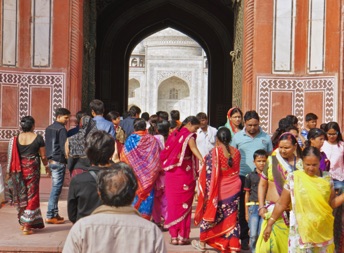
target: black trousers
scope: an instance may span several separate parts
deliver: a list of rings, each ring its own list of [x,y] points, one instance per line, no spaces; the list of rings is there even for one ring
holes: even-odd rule
[[[240,179],[242,184],[241,187],[240,199],[239,206],[239,223],[241,231],[240,236],[241,241],[242,239],[242,243],[248,243],[249,239],[249,235],[248,233],[249,229],[248,224],[245,217],[245,190],[244,192],[245,181],[246,177],[240,175]]]

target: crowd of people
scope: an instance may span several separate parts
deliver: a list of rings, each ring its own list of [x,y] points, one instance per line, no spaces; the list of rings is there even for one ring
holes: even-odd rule
[[[6,181],[6,200],[17,207],[19,223],[23,234],[28,235],[48,224],[62,224],[65,220],[59,213],[58,202],[67,170],[71,177],[67,203],[68,219],[74,224],[68,235],[63,252],[103,252],[119,250],[133,252],[167,252],[161,231],[169,231],[171,245],[192,245],[196,250],[203,251],[210,247],[223,252],[239,252],[244,249],[259,253],[272,252],[305,252],[344,252],[343,236],[344,170],[344,143],[338,122],[324,123],[317,129],[318,116],[311,112],[305,116],[304,129],[300,129],[297,116],[289,115],[279,121],[278,127],[271,137],[261,129],[259,114],[255,111],[242,112],[237,106],[228,110],[226,124],[217,129],[209,125],[207,113],[201,112],[180,122],[179,110],[168,112],[160,111],[153,115],[142,113],[139,107],[133,105],[122,118],[118,112],[110,111],[106,116],[103,102],[96,99],[90,103],[90,114],[81,111],[76,114],[77,126],[67,131],[66,126],[71,114],[67,108],[56,108],[54,123],[46,128],[45,139],[34,132],[35,120],[29,115],[20,120],[21,132],[10,140]],[[45,221],[40,210],[39,187],[41,164],[52,179],[52,188],[49,199]],[[193,223],[201,228],[198,240],[190,240],[193,203],[196,207]]]

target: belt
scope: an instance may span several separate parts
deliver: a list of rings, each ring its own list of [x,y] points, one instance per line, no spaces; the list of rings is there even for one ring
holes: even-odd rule
[[[259,202],[248,202],[247,201],[246,206],[259,205]]]
[[[60,162],[57,162],[53,160],[48,160],[48,163],[51,164],[60,164]]]

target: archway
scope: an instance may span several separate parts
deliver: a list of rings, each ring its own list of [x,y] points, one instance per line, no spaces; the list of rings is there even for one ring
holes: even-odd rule
[[[140,86],[140,82],[137,80],[133,78],[134,79],[130,79],[128,85],[128,105],[133,104],[137,104],[138,101],[140,101],[141,97],[138,96],[139,92],[138,93]]]
[[[220,118],[232,103],[232,65],[229,53],[233,47],[233,13],[227,1],[216,0],[212,1],[202,0],[197,1],[185,0],[181,1],[155,0],[143,1],[139,0],[125,1],[115,0],[98,13],[97,24],[96,78],[96,97],[103,100],[107,108],[115,109],[121,112],[127,109],[128,85],[128,64],[131,52],[136,45],[147,36],[165,28],[170,27],[180,31],[189,36],[200,44],[207,54],[209,66],[208,83],[208,112],[211,124],[217,126],[222,123],[224,119]]]
[[[161,82],[161,83],[158,89],[158,111],[165,111],[169,112],[172,110],[179,110],[180,112],[181,120],[192,114],[192,111],[189,105],[191,100],[190,95],[190,90],[188,84],[183,80],[177,77],[173,76]]]

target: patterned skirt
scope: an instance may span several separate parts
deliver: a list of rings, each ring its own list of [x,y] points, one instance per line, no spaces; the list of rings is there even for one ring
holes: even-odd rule
[[[21,157],[22,175],[23,182],[26,188],[27,196],[27,204],[25,207],[19,208],[18,212],[18,216],[19,222],[22,226],[26,226],[32,228],[40,228],[38,229],[44,228],[44,224],[40,208],[39,192],[40,170],[40,165],[39,160],[36,156],[35,158],[31,157]]]

